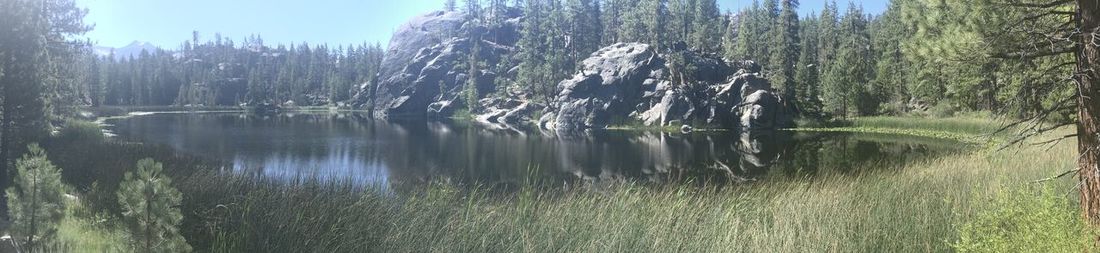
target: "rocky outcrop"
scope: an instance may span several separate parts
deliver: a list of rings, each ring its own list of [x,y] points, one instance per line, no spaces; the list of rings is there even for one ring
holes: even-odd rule
[[[530,116],[543,109],[541,105],[521,99],[516,99],[508,97],[490,97],[481,100],[479,108],[482,108],[478,114],[474,115],[474,119],[480,123],[497,126],[504,128],[511,128],[511,126],[519,126],[532,121]]]
[[[682,48],[659,55],[650,45],[635,43],[620,43],[599,50],[582,63],[582,69],[573,77],[560,83],[561,91],[539,122],[540,128],[564,131],[604,128],[611,124],[639,121],[650,126],[663,126],[689,124],[727,128],[772,129],[789,125],[790,112],[783,100],[759,74],[760,67],[753,62],[740,62],[732,64],[713,56],[692,52]]]
[[[623,119],[638,109],[639,103],[646,94],[647,90],[653,90],[658,86],[668,86],[662,82],[664,62],[650,45],[633,43],[624,44],[620,43],[601,49],[582,62],[582,70],[571,79],[561,82],[558,87],[562,89],[553,104],[554,110],[542,117],[539,124],[542,128],[558,130],[579,130],[605,127],[613,121]]]
[[[521,15],[517,9],[506,12],[504,24],[487,27],[477,22],[468,22],[463,13],[439,11],[414,18],[397,30],[390,43],[374,85],[362,85],[351,102],[352,106],[372,111],[374,118],[411,117],[446,118],[468,108],[474,108],[471,114],[477,121],[489,124],[520,125],[536,121],[541,128],[551,130],[576,130],[604,128],[609,125],[639,122],[652,126],[679,126],[683,125],[731,128],[739,127],[771,129],[788,124],[789,113],[782,98],[775,93],[765,79],[759,77],[760,67],[752,62],[728,62],[718,57],[690,51],[682,42],[661,53],[650,45],[635,43],[620,43],[603,48],[581,62],[580,70],[572,77],[557,84],[560,91],[555,98],[542,104],[536,103],[527,92],[501,89],[495,86],[503,81],[514,80],[517,71],[512,56],[518,39]],[[469,57],[474,51],[482,70],[469,71]],[[472,83],[478,96],[472,98],[467,90]]]
[[[352,105],[364,109],[371,110],[376,118],[383,118],[407,116],[444,118],[452,116],[458,108],[467,108],[462,90],[473,77],[478,94],[488,94],[495,90],[493,81],[497,74],[489,69],[476,71],[472,77],[467,68],[470,53],[477,51],[477,60],[487,66],[496,66],[504,56],[509,55],[518,37],[519,13],[514,10],[506,14],[507,20],[503,25],[490,28],[467,22],[465,16],[460,12],[437,11],[414,18],[399,28],[391,40],[375,85],[362,85],[353,99]]]

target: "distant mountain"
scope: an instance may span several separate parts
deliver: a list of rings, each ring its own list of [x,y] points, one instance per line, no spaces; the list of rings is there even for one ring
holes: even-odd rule
[[[100,46],[95,46],[94,49],[96,54],[100,56],[110,56],[113,50],[116,59],[123,59],[129,57],[138,57],[143,50],[147,51],[150,54],[154,54],[160,49],[157,47],[147,42],[142,42],[134,41],[128,45],[120,48],[116,48]]]

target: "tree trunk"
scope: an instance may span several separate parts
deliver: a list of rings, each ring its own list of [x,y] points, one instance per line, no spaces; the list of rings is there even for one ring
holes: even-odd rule
[[[1100,64],[1100,39],[1100,0],[1078,0],[1078,26],[1083,34],[1079,38],[1076,54],[1077,63],[1075,76],[1080,94],[1078,98],[1078,121],[1077,128],[1078,148],[1080,155],[1077,162],[1080,188],[1080,198],[1083,214],[1091,225],[1100,225],[1100,166],[1100,135],[1100,106],[1100,74],[1098,68]]]
[[[9,207],[7,202],[6,189],[10,186],[12,182],[9,171],[9,163],[10,143],[13,137],[10,127],[11,127],[6,115],[11,115],[2,109],[7,105],[0,103],[0,222],[9,220]],[[0,83],[4,80],[0,79]]]

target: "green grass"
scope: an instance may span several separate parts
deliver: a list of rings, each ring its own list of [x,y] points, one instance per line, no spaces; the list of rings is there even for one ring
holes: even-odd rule
[[[1095,238],[1098,234],[1095,229],[1088,228],[1084,219],[1069,198],[1056,187],[1038,185],[1034,187],[997,192],[988,199],[977,199],[976,202],[984,204],[977,216],[960,226],[960,238],[952,247],[963,252],[1096,252]]]
[[[995,134],[1000,128],[1008,124],[1005,120],[994,119],[988,116],[973,115],[946,118],[904,117],[894,116],[862,117],[854,118],[847,121],[830,124],[813,124],[805,125],[801,124],[796,128],[786,129],[791,131],[812,132],[840,132],[863,133],[905,135],[919,136],[952,140],[970,144],[986,144],[991,145],[997,138],[1010,132]]]
[[[963,134],[952,132],[932,130],[914,129],[883,128],[869,127],[831,127],[829,128],[796,128],[788,130],[802,132],[841,132],[854,133],[877,134],[906,135],[944,139],[962,142],[969,144],[984,144],[990,141],[988,137],[980,135]]]
[[[109,216],[99,215],[83,206],[80,200],[70,200],[68,204],[65,217],[61,221],[58,227],[58,249],[65,249],[70,252],[76,251],[83,252],[132,252],[129,248],[126,233]]]
[[[851,120],[851,125],[860,127],[873,128],[908,129],[947,132],[952,133],[975,135],[989,135],[1008,123],[1007,121],[984,116],[969,116],[967,117],[933,118],[911,117],[864,117],[856,118]]]
[[[65,209],[63,218],[58,222],[56,234],[47,241],[36,241],[37,245],[29,249],[23,249],[31,252],[134,252],[128,245],[129,241],[124,230],[116,225],[117,223],[108,216],[99,215],[85,206],[83,200],[74,198],[64,200]],[[7,230],[2,233],[7,234]]]

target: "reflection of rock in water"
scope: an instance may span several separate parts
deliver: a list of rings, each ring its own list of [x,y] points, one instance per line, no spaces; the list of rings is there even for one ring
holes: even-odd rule
[[[781,131],[745,131],[740,133],[736,149],[739,154],[738,166],[735,168],[728,163],[720,160],[716,161],[715,168],[726,171],[732,181],[737,182],[753,181],[764,175],[772,166],[780,160],[789,140],[789,133]]]
[[[781,158],[790,139],[789,133],[778,131],[754,131],[741,133],[737,135],[691,134],[681,134],[657,132],[632,133],[625,143],[610,143],[591,132],[580,137],[567,138],[558,140],[562,142],[561,167],[582,184],[609,184],[625,182],[639,182],[662,183],[672,181],[691,181],[702,184],[715,185],[753,181],[764,175]],[[586,144],[576,144],[578,138]]]
[[[780,151],[781,145],[779,138],[780,134],[774,131],[748,131],[740,133],[739,146],[739,150],[742,154],[742,162],[751,164],[756,167],[766,167],[778,159]]]
[[[384,143],[384,150],[373,150],[390,171],[392,189],[415,189],[416,185],[434,182],[446,182],[462,185],[478,185],[499,188],[512,188],[532,182],[555,185],[572,184],[593,186],[635,182],[648,183],[690,182],[702,185],[718,185],[754,181],[764,175],[788,150],[790,133],[773,131],[680,133],[588,130],[584,131],[545,131],[539,132],[493,128],[478,124],[462,124],[431,122],[389,122],[367,121],[374,136]]]

